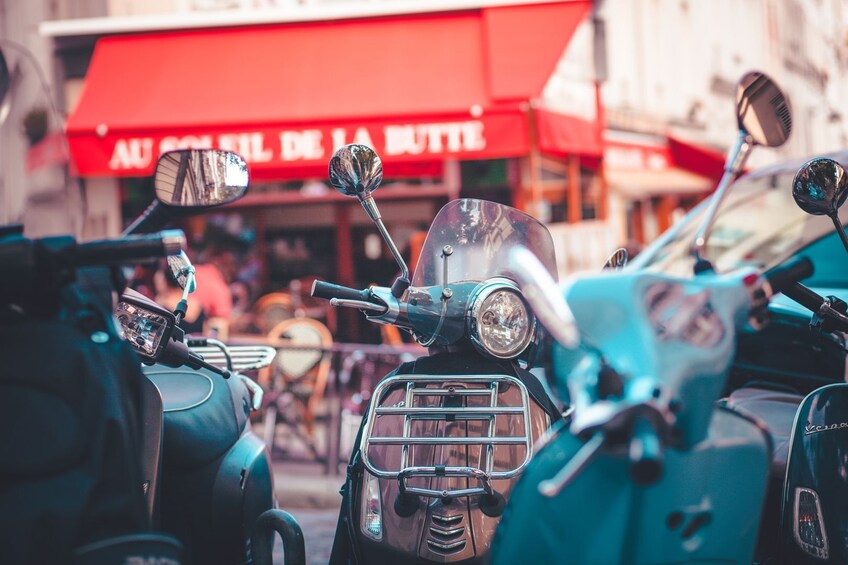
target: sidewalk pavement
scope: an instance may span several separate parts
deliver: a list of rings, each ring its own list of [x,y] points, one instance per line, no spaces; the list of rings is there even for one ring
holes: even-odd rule
[[[275,489],[280,508],[285,509],[295,508],[312,509],[338,509],[341,502],[341,496],[339,490],[344,481],[344,475],[327,475],[322,464],[314,462],[296,462],[280,460],[273,461]]]

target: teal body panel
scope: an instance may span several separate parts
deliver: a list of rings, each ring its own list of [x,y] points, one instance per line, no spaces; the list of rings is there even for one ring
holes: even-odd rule
[[[750,563],[754,551],[770,458],[770,441],[764,430],[751,421],[724,408],[713,409],[707,437],[686,451],[666,450],[663,478],[648,487],[639,487],[629,477],[625,452],[602,454],[555,498],[544,497],[537,491],[540,481],[553,477],[576,453],[583,443],[562,426],[533,458],[512,493],[493,545],[494,565],[504,565],[520,563],[602,565],[611,564]]]

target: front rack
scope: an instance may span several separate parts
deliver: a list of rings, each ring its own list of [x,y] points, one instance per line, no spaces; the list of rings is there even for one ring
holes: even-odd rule
[[[426,497],[453,497],[483,495],[493,495],[492,480],[513,479],[520,474],[532,456],[532,439],[529,394],[524,384],[517,378],[505,375],[396,375],[381,381],[375,389],[366,418],[366,426],[361,442],[362,459],[367,471],[378,478],[398,480],[399,492]],[[409,447],[416,445],[439,446],[485,446],[484,469],[468,466],[409,466]],[[427,437],[410,435],[413,420],[462,421],[488,421],[487,431],[478,437]],[[406,480],[412,477],[464,477],[477,480],[482,486],[462,489],[440,490],[408,486]],[[415,399],[420,396],[435,397],[489,397],[489,406],[432,407],[415,405]],[[494,471],[494,448],[498,445],[524,445],[525,457],[515,468]],[[371,447],[388,445],[401,445],[400,464],[397,471],[378,468],[370,456]],[[375,424],[379,416],[400,416],[404,418],[402,436],[373,436]],[[495,436],[497,416],[523,417],[524,436]],[[501,406],[497,403],[500,384],[515,386],[520,393],[521,406]],[[403,406],[385,407],[378,405],[385,393],[396,386],[406,390]],[[427,385],[448,382],[445,386],[428,388]]]

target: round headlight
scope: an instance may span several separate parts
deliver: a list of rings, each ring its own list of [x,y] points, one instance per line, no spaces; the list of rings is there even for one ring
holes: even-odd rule
[[[472,300],[469,321],[469,331],[472,341],[479,350],[497,358],[508,359],[517,356],[528,346],[532,339],[535,322],[519,293],[514,287],[505,283],[491,283],[481,287]]]

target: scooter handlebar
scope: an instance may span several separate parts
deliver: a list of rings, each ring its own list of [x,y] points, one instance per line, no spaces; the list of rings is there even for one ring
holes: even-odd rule
[[[791,291],[797,287],[799,282],[809,277],[813,274],[813,265],[811,261],[804,257],[782,265],[773,268],[765,272],[763,276],[769,283],[774,293],[782,292],[793,298],[787,292],[787,290]],[[812,310],[816,310],[821,303],[820,299],[818,305]],[[803,304],[808,308],[807,304]]]
[[[128,236],[116,239],[99,240],[78,244],[75,253],[75,262],[77,266],[100,265],[154,259],[178,254],[186,245],[185,236],[181,230],[166,230],[161,232],[138,236]]]
[[[632,478],[637,484],[646,485],[656,482],[662,475],[664,456],[662,443],[653,425],[643,420],[636,423],[630,443],[629,448],[630,472]]]
[[[818,312],[825,301],[823,297],[805,286],[797,282],[788,286],[782,290],[783,294],[813,312]]]
[[[359,290],[318,280],[315,280],[311,290],[311,296],[318,298],[328,299],[329,300],[335,298],[368,302],[374,302],[369,290]]]

